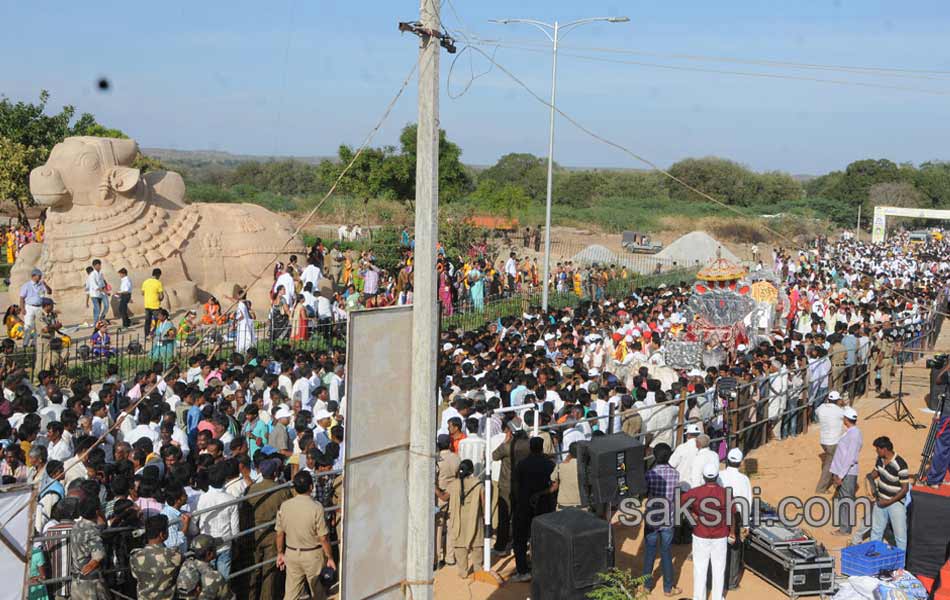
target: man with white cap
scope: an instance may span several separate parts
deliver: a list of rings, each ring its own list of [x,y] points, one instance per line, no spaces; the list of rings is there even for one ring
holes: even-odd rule
[[[719,482],[727,490],[731,489],[731,494],[735,509],[732,514],[738,513],[738,518],[734,523],[732,529],[734,541],[728,545],[726,572],[726,587],[731,590],[738,586],[742,571],[742,546],[739,531],[748,528],[752,502],[752,492],[750,479],[738,470],[744,457],[740,448],[732,448],[727,455],[727,467],[719,473]]]
[[[706,465],[714,465],[718,471],[719,465],[719,454],[710,448],[710,437],[706,434],[701,434],[696,437],[695,442],[698,450],[695,456],[692,460],[690,476],[688,480],[691,487],[698,487],[703,485],[703,473]]]
[[[831,391],[828,396],[828,401],[820,405],[816,410],[816,415],[820,429],[819,441],[822,451],[820,456],[821,462],[821,474],[816,489],[816,493],[825,493],[829,488],[832,482],[830,469],[837,445],[844,432],[842,421],[844,400],[839,392]]]
[[[699,450],[696,443],[696,437],[702,433],[700,426],[696,422],[686,426],[686,440],[681,444],[676,447],[669,461],[669,465],[677,470],[681,481],[689,482],[692,474],[692,463]]]
[[[274,415],[274,419],[268,437],[268,445],[272,446],[280,453],[286,456],[290,456],[292,452],[289,433],[287,428],[294,415],[292,411],[285,405],[280,405]]]
[[[712,581],[711,600],[722,600],[727,552],[729,541],[734,541],[729,531],[728,505],[726,501],[725,489],[717,482],[720,474],[718,464],[707,464],[702,468],[703,485],[694,488],[683,494],[680,500],[684,505],[692,499],[688,509],[694,522],[692,541],[693,581],[693,600],[705,600],[707,574],[711,565]]]
[[[854,408],[849,406],[842,409],[842,422],[844,429],[844,433],[837,445],[830,470],[834,482],[837,487],[834,498],[839,502],[839,528],[831,533],[840,536],[850,536],[856,516],[853,508],[844,500],[854,500],[857,488],[858,468],[858,460],[863,440],[862,435],[857,426],[858,415]]]
[[[332,414],[325,409],[318,412],[313,419],[315,424],[313,429],[314,437],[314,442],[320,451],[324,452],[330,440],[329,434],[329,430],[331,426]]]

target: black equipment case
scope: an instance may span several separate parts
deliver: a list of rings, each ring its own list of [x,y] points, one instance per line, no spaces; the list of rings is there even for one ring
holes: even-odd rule
[[[827,553],[824,547],[800,530],[787,528],[781,525],[764,525],[751,529],[744,543],[744,562],[747,568],[754,572],[782,591],[792,599],[800,596],[829,595],[835,594],[835,559]]]

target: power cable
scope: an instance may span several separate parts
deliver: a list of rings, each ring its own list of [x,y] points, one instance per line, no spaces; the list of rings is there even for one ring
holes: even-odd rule
[[[826,64],[722,56],[678,53],[664,53],[622,48],[617,48],[563,44],[559,44],[559,48],[578,51],[624,54],[676,60],[684,60],[704,62],[734,63],[739,64],[780,67],[792,69],[809,70],[832,71],[890,77],[904,77],[947,81],[948,77],[932,77],[936,75],[950,75],[950,71],[944,70],[870,66]],[[489,44],[509,44],[519,46],[531,46],[550,47],[549,43],[534,40],[486,38],[471,34],[466,36],[467,41],[474,43]]]
[[[738,71],[653,63],[638,61],[589,56],[565,52],[559,49],[558,57],[569,57],[590,62],[599,62],[617,64],[626,64],[651,68],[680,71],[695,72],[747,77],[811,82],[845,86],[850,86],[919,93],[940,96],[950,95],[950,91],[928,89],[839,79],[826,79],[814,77],[773,73],[759,73],[748,71]],[[516,45],[500,42],[485,43],[486,46],[517,49],[546,54],[551,54],[550,46],[546,49],[539,47],[532,47]],[[473,47],[480,43],[469,42]]]

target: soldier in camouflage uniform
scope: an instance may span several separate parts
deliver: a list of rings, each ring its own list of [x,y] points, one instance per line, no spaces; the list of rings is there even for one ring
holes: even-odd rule
[[[164,542],[168,537],[168,517],[160,514],[149,517],[146,522],[145,534],[148,542],[145,547],[133,551],[130,560],[130,567],[133,575],[137,581],[137,596],[139,600],[174,600],[176,578],[182,563],[182,557],[178,550],[166,547]]]
[[[182,566],[177,579],[177,586],[180,598],[184,598],[200,600],[233,600],[234,596],[224,578],[210,563],[214,561],[216,556],[216,549],[221,543],[210,535],[201,534],[194,539],[191,545],[194,557],[186,560]]]
[[[79,517],[69,535],[69,553],[70,569],[73,580],[71,584],[71,598],[78,600],[109,600],[110,596],[103,579],[101,565],[106,555],[100,532],[96,524],[99,511],[99,502],[97,497],[87,496],[81,499],[79,505]]]

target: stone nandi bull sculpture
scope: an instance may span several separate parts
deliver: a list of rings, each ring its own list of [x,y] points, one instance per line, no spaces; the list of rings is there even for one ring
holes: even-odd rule
[[[30,191],[37,203],[48,208],[44,243],[28,245],[22,250],[11,273],[11,294],[14,298],[34,267],[43,271],[66,323],[85,316],[85,267],[98,257],[106,280],[117,292],[120,268],[126,267],[133,281],[133,309],[141,315],[141,284],[155,266],[162,269],[162,281],[172,309],[195,304],[214,294],[227,306],[238,285],[247,285],[277,254],[303,251],[302,243],[295,239],[282,251],[283,244],[294,233],[285,219],[259,206],[248,204],[185,204],[185,185],[179,173],[158,171],[143,174],[131,166],[138,149],[135,140],[88,137],[69,137],[54,147],[45,165],[35,168],[30,175]],[[256,307],[265,313],[272,279],[269,271],[247,292]]]

